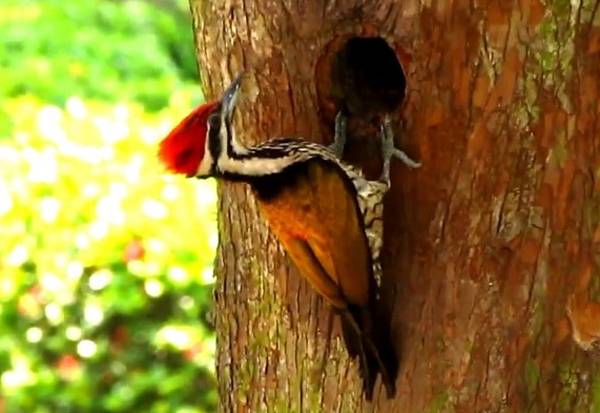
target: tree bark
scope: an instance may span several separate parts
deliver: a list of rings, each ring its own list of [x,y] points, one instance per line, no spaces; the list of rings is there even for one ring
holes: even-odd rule
[[[600,330],[600,0],[438,1],[291,0],[269,1],[235,0],[219,1],[191,0],[201,70],[207,97],[217,97],[229,80],[242,69],[249,73],[235,123],[239,135],[249,143],[277,136],[300,136],[325,143],[331,140],[335,109],[328,98],[330,53],[349,36],[381,36],[393,47],[407,75],[406,99],[396,114],[404,120],[396,143],[424,164],[417,172],[395,164],[392,169],[392,188],[385,203],[382,296],[391,309],[396,350],[401,359],[396,398],[389,401],[378,384],[373,404],[363,400],[356,362],[349,362],[332,312],[297,275],[263,221],[247,188],[241,184],[220,185],[220,246],[217,259],[216,318],[218,341],[217,366],[221,411],[318,412],[577,412],[600,411],[600,363],[594,349]],[[357,129],[350,136],[348,159],[376,174],[375,139],[361,136]]]

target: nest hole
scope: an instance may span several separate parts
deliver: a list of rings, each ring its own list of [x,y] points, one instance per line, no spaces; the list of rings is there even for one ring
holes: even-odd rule
[[[372,117],[386,113],[391,113],[400,109],[405,96],[406,86],[406,78],[398,56],[401,52],[395,49],[382,37],[345,36],[334,39],[328,46],[317,64],[317,86],[321,108],[327,112],[328,118],[342,109],[351,116]]]

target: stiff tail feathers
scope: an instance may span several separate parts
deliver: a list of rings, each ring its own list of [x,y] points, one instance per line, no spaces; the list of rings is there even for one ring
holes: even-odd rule
[[[353,306],[342,312],[341,317],[342,333],[349,355],[353,358],[358,358],[360,371],[363,382],[363,389],[366,399],[371,401],[377,376],[381,374],[382,382],[385,387],[388,399],[394,397],[395,391],[395,383],[398,367],[398,362],[393,350],[389,328],[385,327],[386,323],[377,322],[378,320],[370,309]]]

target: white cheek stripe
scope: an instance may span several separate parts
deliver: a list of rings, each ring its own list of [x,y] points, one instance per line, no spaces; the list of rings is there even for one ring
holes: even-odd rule
[[[214,161],[210,152],[209,147],[209,140],[207,135],[205,142],[204,156],[199,165],[195,176],[204,177],[210,175],[212,167]]]
[[[270,159],[247,157],[249,158],[237,159],[230,156],[227,138],[227,131],[225,127],[221,127],[220,134],[221,146],[222,150],[217,161],[217,167],[219,171],[237,174],[247,176],[258,176],[280,172],[288,166],[297,161],[297,157],[293,155],[289,155],[284,157]],[[251,151],[244,145],[238,141],[234,128],[231,128],[231,140],[230,142],[232,151],[237,155],[246,155]]]
[[[261,158],[252,158],[238,159],[230,158],[223,152],[219,158],[218,163],[219,170],[232,173],[248,176],[255,176],[266,175],[280,172],[297,161],[297,157],[293,156],[287,156],[280,158],[269,159]]]
[[[209,149],[210,137],[210,125],[208,125],[207,132],[207,137],[205,143],[205,154],[197,170],[196,176],[202,177],[211,175],[215,161],[218,172],[227,173],[237,174],[245,176],[258,176],[271,174],[280,172],[289,166],[305,158],[308,159],[312,156],[308,156],[296,153],[278,158],[269,159],[256,157],[243,157],[242,159],[231,157],[227,140],[227,129],[222,125],[219,132],[221,151],[217,160],[213,159],[212,155]],[[231,149],[235,155],[247,155],[252,152],[244,145],[238,141],[233,127],[231,130]]]
[[[246,154],[249,152],[248,148],[241,144],[237,139],[236,132],[235,134],[235,130],[232,126],[231,129],[231,145],[234,152],[241,155]],[[226,136],[222,136],[222,140],[224,144],[223,148],[226,148],[227,137]],[[225,128],[221,129],[226,133]]]

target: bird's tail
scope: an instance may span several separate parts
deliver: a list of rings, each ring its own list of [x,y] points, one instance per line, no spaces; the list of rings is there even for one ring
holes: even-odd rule
[[[378,322],[379,318],[375,317],[373,311],[367,307],[351,306],[341,313],[342,334],[349,354],[352,358],[358,357],[360,365],[360,370],[363,381],[363,388],[367,400],[371,401],[376,380],[378,374],[381,374],[388,398],[394,397],[395,391],[395,381],[398,367],[398,363],[392,346],[388,323]]]

